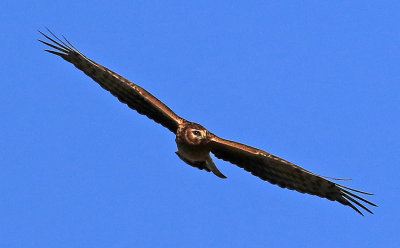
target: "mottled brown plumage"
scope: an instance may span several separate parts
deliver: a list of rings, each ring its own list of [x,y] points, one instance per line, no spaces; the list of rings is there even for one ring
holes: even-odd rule
[[[232,163],[242,168],[261,179],[285,188],[322,197],[333,201],[337,201],[352,208],[359,213],[362,214],[356,205],[371,213],[372,213],[361,201],[372,206],[377,206],[354,193],[372,195],[372,194],[352,189],[327,180],[327,177],[319,176],[285,160],[261,150],[242,144],[220,138],[210,132],[202,126],[196,123],[190,122],[180,117],[163,103],[144,89],[105,67],[87,58],[66,40],[62,41],[49,31],[53,38],[39,31],[49,41],[39,41],[55,49],[46,51],[59,56],[71,63],[116,97],[123,103],[167,128],[176,135],[176,142],[178,149],[176,153],[184,162],[196,168],[210,172],[221,178],[227,178],[218,169],[210,156],[210,152],[219,158]]]

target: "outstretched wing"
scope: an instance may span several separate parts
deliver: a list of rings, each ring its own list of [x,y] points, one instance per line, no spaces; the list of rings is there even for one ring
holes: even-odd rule
[[[126,104],[131,108],[153,120],[167,128],[172,132],[176,134],[179,124],[183,122],[183,119],[174,113],[170,108],[144,89],[105,67],[87,58],[73,46],[64,38],[65,42],[58,38],[49,30],[53,38],[39,31],[48,41],[38,40],[41,42],[57,50],[44,50],[46,51],[59,56],[71,63],[90,77],[102,87],[118,98],[121,102]]]
[[[353,203],[357,205],[370,213],[372,213],[369,209],[359,202],[358,200],[376,207],[376,205],[350,191],[362,194],[371,195],[372,194],[352,189],[335,183],[328,180],[323,177],[308,171],[296,165],[278,157],[261,150],[239,143],[223,139],[213,135],[210,139],[211,151],[216,157],[235,164],[261,179],[288,189],[295,190],[302,193],[306,193],[328,199],[333,201],[337,201],[352,208],[362,215],[361,211],[353,205]]]

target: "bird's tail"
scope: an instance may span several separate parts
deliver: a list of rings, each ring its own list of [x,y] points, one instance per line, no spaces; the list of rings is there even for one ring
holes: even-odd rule
[[[225,175],[220,172],[214,163],[211,157],[210,156],[209,154],[208,157],[206,161],[206,166],[217,176],[224,179],[227,178]]]

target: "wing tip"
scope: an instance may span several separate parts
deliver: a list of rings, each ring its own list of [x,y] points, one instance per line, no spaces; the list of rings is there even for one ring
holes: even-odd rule
[[[363,216],[365,215],[361,213],[361,211],[354,204],[371,214],[374,214],[370,209],[360,202],[361,201],[373,207],[378,207],[378,205],[359,196],[345,189],[353,190],[352,191],[359,193],[370,195],[373,195],[370,193],[368,193],[356,190],[346,187],[339,185],[337,185],[340,190],[340,194],[341,194],[339,199],[337,199],[341,204],[347,205],[354,209],[356,211]]]
[[[45,27],[52,37],[39,30],[37,30],[40,34],[46,38],[45,40],[37,39],[40,42],[63,53],[66,55],[70,54],[72,52],[76,52],[72,45],[68,45],[55,35],[51,30],[46,27]],[[47,48],[45,51],[49,52],[52,50],[47,50]],[[52,53],[57,55],[62,56],[56,53],[53,53],[54,51]],[[67,40],[68,44],[70,44]]]

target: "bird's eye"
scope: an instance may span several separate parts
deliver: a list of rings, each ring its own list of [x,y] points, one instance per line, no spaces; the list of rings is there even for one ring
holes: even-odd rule
[[[196,130],[192,132],[194,135],[199,136],[201,135],[200,131]]]

